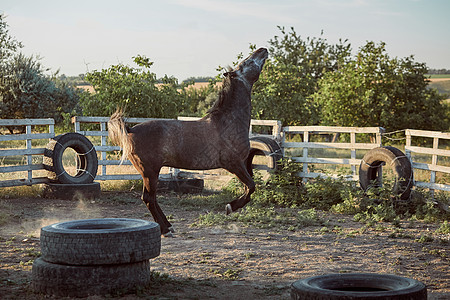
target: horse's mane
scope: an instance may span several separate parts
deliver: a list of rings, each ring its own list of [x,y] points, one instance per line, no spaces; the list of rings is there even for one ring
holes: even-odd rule
[[[232,70],[231,67],[228,67],[228,72],[223,81],[223,83],[218,95],[217,99],[211,108],[207,111],[207,115],[204,117],[207,117],[220,111],[221,111],[224,106],[225,103],[230,102],[226,100],[231,96],[232,85],[231,82],[231,77],[230,71]]]

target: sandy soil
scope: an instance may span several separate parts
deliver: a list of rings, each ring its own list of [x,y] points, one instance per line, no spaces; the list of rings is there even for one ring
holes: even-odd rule
[[[168,200],[163,199],[161,207],[171,218],[177,233],[175,238],[162,239],[161,255],[151,261],[152,270],[170,276],[156,281],[154,285],[136,294],[116,295],[119,299],[147,298],[159,299],[289,299],[289,287],[292,282],[305,277],[331,273],[358,272],[390,273],[417,279],[425,283],[428,289],[429,299],[450,299],[450,252],[449,235],[439,235],[434,232],[440,225],[417,222],[403,222],[399,228],[387,223],[381,223],[370,226],[353,221],[350,216],[323,214],[324,225],[307,227],[297,231],[258,228],[237,223],[231,223],[223,227],[191,227],[201,211],[187,211],[174,205]],[[75,219],[109,217],[151,218],[145,207],[140,201],[136,193],[102,193],[101,199],[71,201],[36,198],[0,199],[1,219],[3,223],[0,229],[0,299],[46,299],[51,297],[34,293],[31,288],[31,263],[39,254],[39,228],[56,222]],[[88,299],[104,299],[99,296],[92,296]]]

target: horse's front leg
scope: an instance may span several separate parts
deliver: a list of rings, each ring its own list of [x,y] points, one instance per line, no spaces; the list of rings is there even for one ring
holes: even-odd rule
[[[151,213],[154,219],[160,226],[161,234],[167,237],[173,237],[172,231],[174,232],[173,228],[171,224],[167,219],[156,200],[156,191],[158,179],[158,176],[154,176],[150,177],[143,177],[143,183],[144,183],[142,199]]]
[[[250,200],[251,195],[255,190],[255,184],[244,163],[240,164],[228,169],[231,173],[235,174],[244,185],[245,186],[245,190],[243,195],[226,205],[226,213],[229,214],[245,206]]]

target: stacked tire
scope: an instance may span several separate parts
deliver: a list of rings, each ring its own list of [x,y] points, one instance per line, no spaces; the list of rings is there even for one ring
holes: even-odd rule
[[[106,218],[104,219],[96,219],[80,220],[58,223],[41,228],[41,257],[35,260],[32,269],[32,285],[35,292],[62,297],[86,297],[92,295],[107,295],[119,291],[123,292],[132,291],[139,287],[148,285],[150,281],[150,259],[159,256],[161,245],[160,229],[158,223],[135,219],[126,219]]]

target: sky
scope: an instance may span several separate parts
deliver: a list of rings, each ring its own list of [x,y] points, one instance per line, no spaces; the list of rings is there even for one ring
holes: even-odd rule
[[[151,69],[159,77],[166,75],[175,77],[180,81],[192,77],[217,75],[216,67],[232,64],[239,53],[249,54],[249,44],[268,48],[270,40],[281,33],[277,26],[292,27],[302,38],[323,36],[331,45],[347,38],[355,52],[368,41],[385,42],[388,56],[403,58],[414,54],[415,61],[426,63],[429,68],[450,68],[450,0],[252,0],[95,0],[0,0],[0,13],[5,14],[10,34],[23,43],[22,52],[27,55],[38,55],[44,66],[67,76],[73,76],[121,63],[133,66],[132,57],[138,55],[148,56],[154,63]]]

